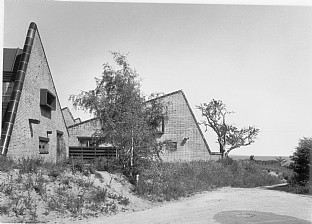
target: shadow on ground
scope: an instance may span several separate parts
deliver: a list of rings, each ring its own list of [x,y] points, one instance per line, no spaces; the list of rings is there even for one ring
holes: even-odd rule
[[[291,216],[279,215],[274,213],[266,212],[251,211],[245,210],[234,210],[232,211],[225,211],[218,213],[214,216],[214,220],[221,224],[259,224],[263,223],[278,224],[311,224],[310,222],[305,220],[296,218]]]

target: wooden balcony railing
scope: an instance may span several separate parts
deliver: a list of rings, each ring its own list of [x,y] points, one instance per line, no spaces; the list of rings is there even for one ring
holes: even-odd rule
[[[69,157],[71,158],[80,157],[78,158],[89,159],[93,159],[97,157],[115,157],[117,156],[117,152],[115,148],[113,147],[88,147],[74,146],[70,146],[69,149]]]

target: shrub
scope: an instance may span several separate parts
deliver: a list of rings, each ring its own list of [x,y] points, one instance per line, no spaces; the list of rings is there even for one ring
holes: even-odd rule
[[[26,173],[37,173],[38,169],[38,167],[42,166],[44,162],[43,161],[42,159],[38,158],[26,158],[28,159],[22,158],[24,159],[19,160],[16,168],[20,169],[20,172],[21,174]]]
[[[107,189],[99,187],[97,188],[95,188],[91,193],[91,199],[94,203],[98,203],[105,202],[107,198]]]
[[[0,171],[5,172],[7,172],[13,169],[15,163],[14,162],[12,158],[1,155],[0,156]]]
[[[112,173],[123,173],[124,169],[123,170],[123,166],[121,163],[118,158],[97,157],[92,161],[92,165],[93,163],[95,169],[99,171],[106,171]]]
[[[82,158],[75,158],[70,160],[71,170],[73,173],[78,172],[79,172],[83,173],[84,169],[85,162],[84,161]]]
[[[312,138],[304,138],[299,140],[299,145],[296,149],[296,150],[291,157],[291,159],[293,162],[291,165],[294,171],[294,175],[292,179],[291,183],[297,184],[303,186],[307,185],[309,181],[309,173],[311,165],[310,155],[312,154]]]
[[[253,187],[276,184],[281,182],[281,180],[269,174],[253,164],[252,161],[242,161],[238,162],[231,159],[224,159],[226,160],[217,162],[211,161],[205,162],[205,161],[170,163],[160,163],[154,162],[141,173],[139,178],[139,182],[136,187],[136,193],[151,200],[157,201],[170,200],[191,195],[197,192],[209,190],[219,187],[229,186],[236,187]]]
[[[67,162],[65,161],[61,162],[55,163],[45,163],[44,166],[47,171],[48,176],[52,177],[56,179],[58,177],[67,170],[69,169],[69,166]]]

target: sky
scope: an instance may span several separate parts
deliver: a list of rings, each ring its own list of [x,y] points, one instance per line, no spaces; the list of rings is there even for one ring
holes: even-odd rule
[[[107,62],[112,63],[111,51],[127,52],[130,65],[136,69],[142,80],[142,92],[146,95],[156,92],[167,93],[182,89],[198,121],[204,120],[196,106],[202,103],[208,103],[213,99],[222,100],[230,111],[235,111],[227,119],[228,123],[241,127],[256,126],[261,130],[254,144],[231,151],[232,155],[289,156],[294,152],[299,140],[304,137],[312,137],[312,62],[312,6],[232,5],[202,4],[168,4],[132,3],[76,2],[13,0],[4,0],[3,47],[23,47],[28,27],[33,20],[37,25],[62,108],[69,107],[75,117],[79,117],[83,120],[90,118],[89,114],[74,110],[69,99],[70,94],[77,94],[82,90],[89,90],[95,87],[94,77],[100,77],[103,69],[102,65]],[[219,151],[216,136],[210,129],[206,133],[203,127],[204,134],[212,151]]]

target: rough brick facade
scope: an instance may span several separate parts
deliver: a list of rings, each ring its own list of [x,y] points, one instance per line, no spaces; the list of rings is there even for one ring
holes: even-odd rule
[[[79,139],[77,138],[82,137],[92,137],[96,130],[99,126],[99,122],[95,119],[89,119],[91,120],[84,121],[80,123],[76,124],[73,125],[68,127],[69,137],[69,146],[80,146]]]
[[[194,115],[191,109],[183,92],[181,90],[166,95],[161,97],[161,100],[166,104],[168,108],[166,117],[164,119],[164,133],[160,135],[159,141],[170,141],[174,143],[176,147],[164,147],[162,152],[161,157],[164,161],[183,161],[204,160],[208,160],[212,159],[210,154],[210,150],[208,145],[198,125]]]
[[[56,161],[68,156],[68,133],[55,87],[38,31],[36,31],[34,41],[31,52],[21,96],[13,129],[7,155],[16,159],[31,157],[36,158],[40,157],[47,161],[56,162]],[[50,95],[55,97],[54,106],[56,108],[49,110],[40,106],[42,94],[40,89],[47,89]],[[44,142],[45,146],[44,152],[39,150],[39,141]]]
[[[175,161],[182,161],[205,160],[218,159],[219,156],[211,154],[209,147],[198,125],[195,117],[191,109],[183,92],[181,91],[177,91],[163,96],[159,98],[164,102],[167,107],[167,114],[164,120],[164,128],[163,133],[158,135],[158,142],[170,141],[177,147],[170,147],[167,145],[163,146],[162,151],[160,155],[163,160],[168,162]],[[94,134],[96,129],[99,128],[99,123],[96,119],[92,119],[68,127],[69,135],[69,146],[80,146],[78,138],[86,137],[90,137]]]

